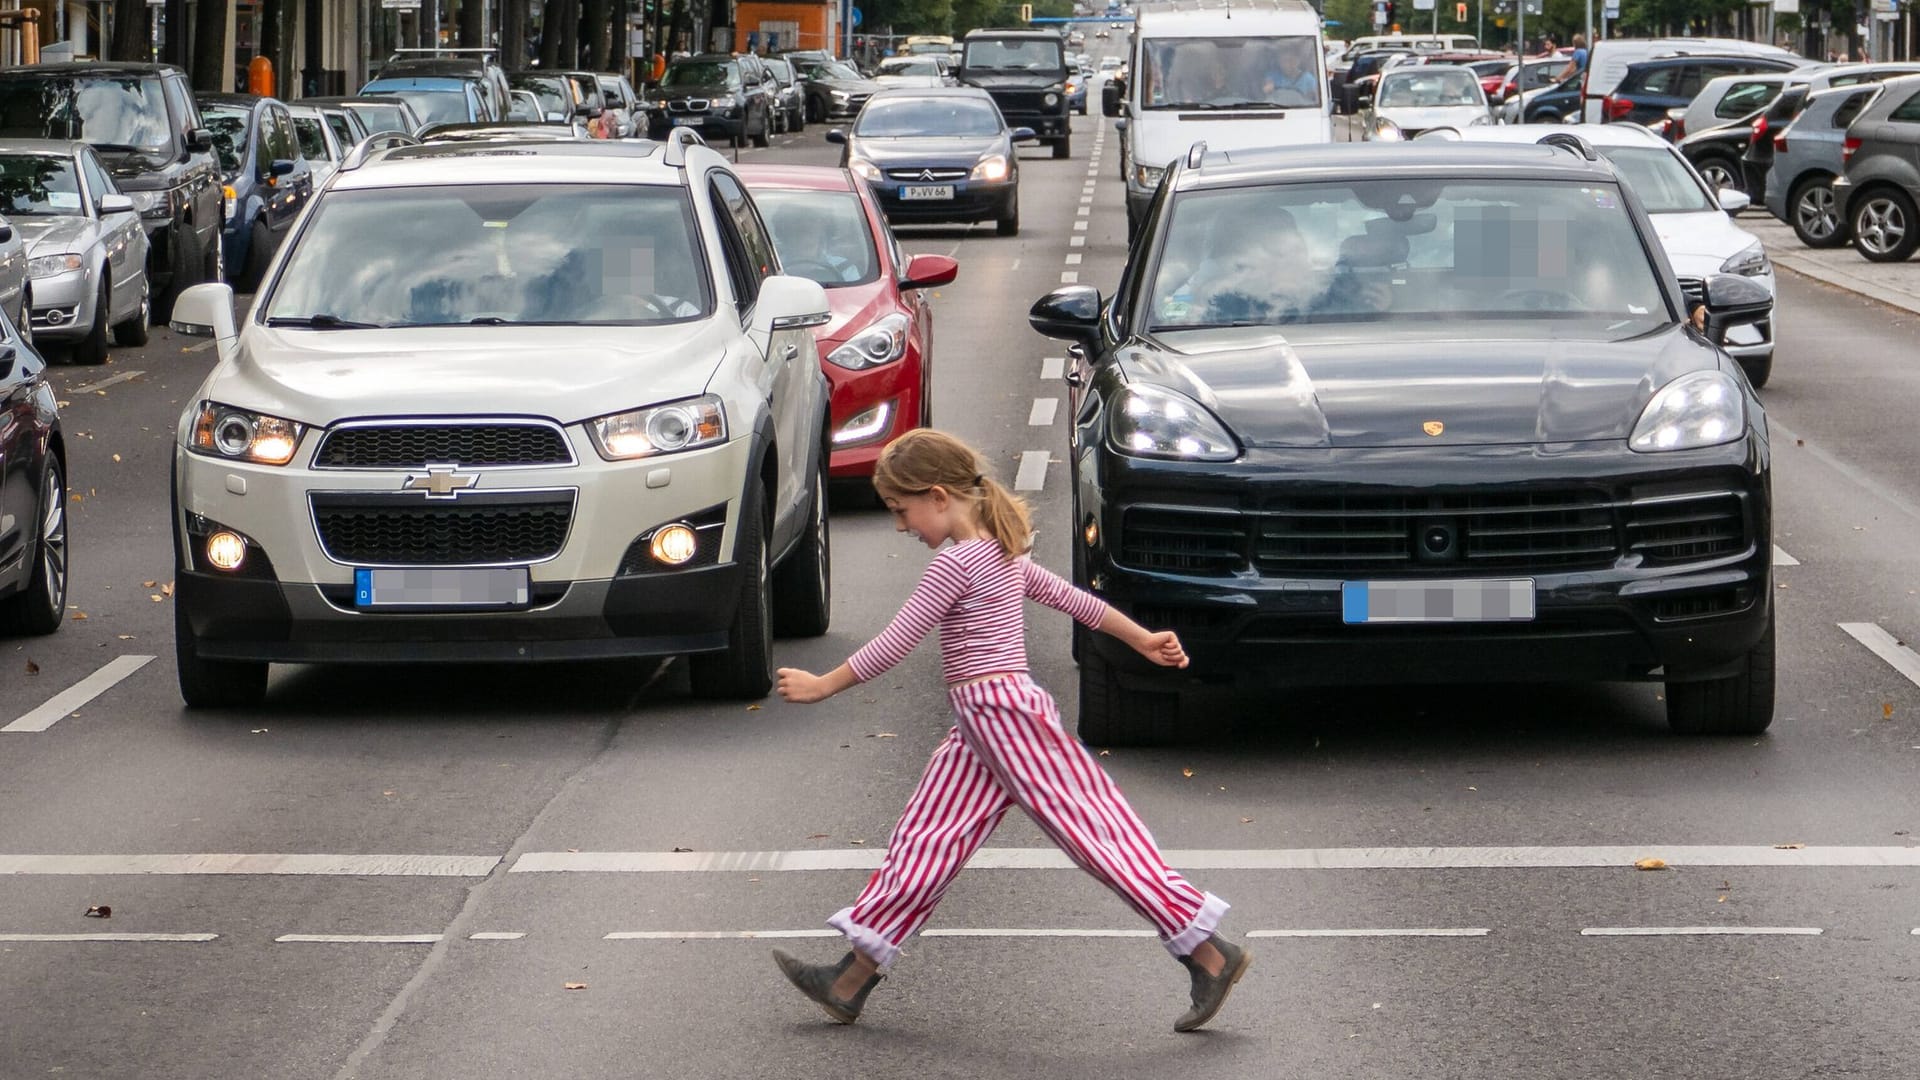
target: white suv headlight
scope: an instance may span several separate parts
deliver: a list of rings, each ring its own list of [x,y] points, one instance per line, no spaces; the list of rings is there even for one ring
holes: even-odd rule
[[[1370,130],[1370,139],[1380,141],[1401,141],[1405,139],[1404,131],[1393,121],[1385,117],[1377,117]]]
[[[1734,377],[1717,370],[1701,370],[1678,377],[1659,390],[1646,406],[1629,439],[1630,449],[1641,453],[1700,448],[1732,442],[1744,435],[1746,424],[1744,397]]]
[[[1239,447],[1223,423],[1198,403],[1174,391],[1148,384],[1138,384],[1125,388],[1114,398],[1109,426],[1110,441],[1118,451],[1131,456],[1188,460],[1227,461],[1239,457]]]
[[[1772,269],[1762,244],[1758,241],[1727,259],[1720,267],[1721,272],[1752,277],[1767,274]]]
[[[211,401],[202,401],[194,423],[189,449],[203,455],[277,466],[291,462],[305,426],[294,421],[224,405]]]
[[[599,453],[607,460],[627,460],[694,449],[726,442],[727,432],[723,403],[717,395],[709,395],[608,415],[588,421],[586,425]]]
[[[910,321],[906,314],[897,312],[883,317],[829,353],[826,359],[837,366],[852,370],[862,370],[900,360],[904,355]]]

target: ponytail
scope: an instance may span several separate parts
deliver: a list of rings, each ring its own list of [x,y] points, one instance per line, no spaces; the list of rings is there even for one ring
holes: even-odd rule
[[[978,480],[982,495],[976,507],[976,514],[982,529],[998,542],[1006,558],[1013,559],[1029,553],[1032,545],[1032,528],[1030,510],[1024,501],[991,476],[982,475]]]
[[[952,435],[931,429],[914,429],[885,447],[875,465],[874,485],[883,495],[908,496],[923,494],[938,485],[953,497],[972,503],[977,525],[997,542],[1008,560],[1027,554],[1032,546],[1032,517],[1025,501],[990,475],[974,449]]]

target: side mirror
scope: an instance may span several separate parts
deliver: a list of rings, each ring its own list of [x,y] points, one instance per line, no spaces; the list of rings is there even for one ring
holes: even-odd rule
[[[1102,85],[1101,98],[1103,116],[1116,117],[1120,115],[1120,90],[1117,80],[1109,79]]]
[[[832,129],[825,133],[825,139],[828,143],[840,145],[845,145],[847,141],[846,133],[840,129]]]
[[[1774,304],[1773,296],[1766,288],[1750,278],[1735,274],[1717,274],[1708,278],[1704,285],[1705,316],[1704,333],[1716,344],[1724,344],[1728,331],[1734,327],[1762,322],[1771,316]]]
[[[1116,133],[1123,134],[1128,130],[1129,122],[1127,118],[1123,117],[1115,121],[1115,127]]]
[[[275,159],[270,163],[267,171],[270,176],[277,177],[290,175],[295,171],[296,163],[288,159]]]
[[[918,254],[909,258],[900,288],[904,290],[923,288],[948,284],[956,279],[958,267],[957,261],[947,256],[932,254]]]
[[[190,151],[197,152],[204,152],[212,150],[214,146],[214,137],[210,129],[202,128],[194,128],[187,135],[187,146]]]
[[[769,277],[762,282],[753,312],[752,329],[766,334],[825,325],[831,320],[830,308],[824,288],[817,282],[807,278],[783,274]]]
[[[218,343],[231,342],[238,334],[233,310],[233,290],[228,284],[214,282],[194,285],[181,292],[176,299],[169,324],[172,330],[185,336],[210,337]]]
[[[1091,343],[1097,338],[1102,300],[1097,289],[1088,285],[1069,285],[1050,292],[1034,303],[1029,312],[1029,324],[1038,332],[1049,337],[1083,343]]]
[[[1018,127],[1013,129],[1010,134],[1011,141],[1015,144],[1036,141],[1037,133],[1030,127]]]
[[[109,193],[101,196],[97,204],[97,212],[102,215],[135,212],[135,207],[131,198],[125,194],[115,193]]]
[[[1723,210],[1731,215],[1737,214],[1751,206],[1752,202],[1751,197],[1745,192],[1730,188],[1720,188],[1717,192],[1718,203]]]
[[[13,239],[14,231],[9,224],[0,223],[0,245],[9,242]]]

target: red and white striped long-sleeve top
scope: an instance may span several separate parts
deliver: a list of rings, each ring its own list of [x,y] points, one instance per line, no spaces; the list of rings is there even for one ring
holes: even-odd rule
[[[1029,598],[1069,615],[1086,626],[1097,628],[1107,612],[1107,604],[1023,557],[1009,560],[993,538],[979,538],[950,545],[935,556],[904,606],[883,632],[848,658],[853,675],[862,682],[878,676],[905,658],[934,627],[939,626],[944,678],[950,684],[992,673],[1029,671],[1024,638],[1023,600]]]

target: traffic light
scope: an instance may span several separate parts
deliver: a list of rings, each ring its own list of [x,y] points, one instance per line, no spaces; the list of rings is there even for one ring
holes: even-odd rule
[[[1468,17],[1468,5],[1464,2],[1458,2],[1456,5],[1456,22],[1465,23]]]
[[[1394,25],[1397,21],[1396,14],[1397,16],[1396,4],[1393,0],[1389,0],[1385,5],[1385,10],[1386,20],[1389,25]]]
[[[1031,23],[1033,16],[1033,5],[1030,3],[1024,3],[1020,5],[1020,20],[1024,23]]]

